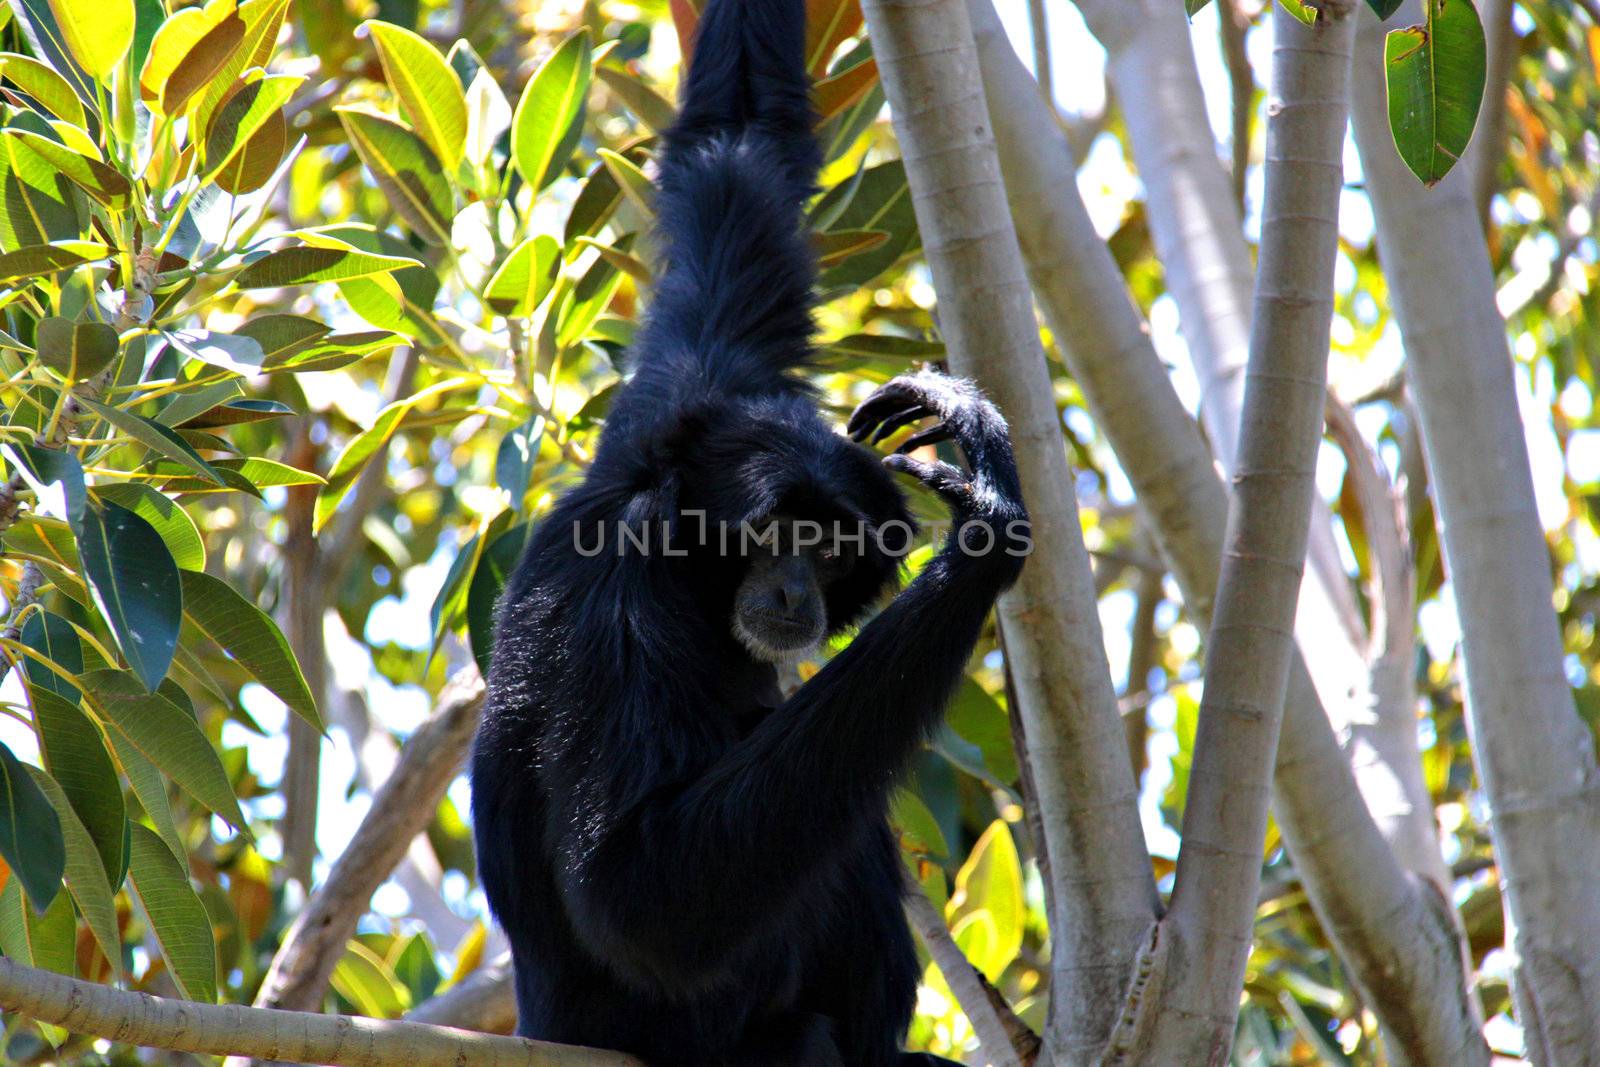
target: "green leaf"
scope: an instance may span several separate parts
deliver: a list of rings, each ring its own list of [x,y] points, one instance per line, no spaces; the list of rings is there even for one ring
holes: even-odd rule
[[[0,893],[0,948],[8,958],[22,964],[75,977],[75,920],[70,898],[52,888],[52,896],[42,908],[16,879],[11,879]]]
[[[111,253],[105,246],[96,242],[73,240],[62,240],[46,244],[36,244],[0,254],[0,282],[9,283],[51,273],[108,258]],[[0,234],[9,228],[0,222]]]
[[[16,138],[7,137],[0,141],[0,227],[0,246],[13,251],[48,242],[66,242],[80,237],[84,223],[83,195],[67,177],[37,154],[22,147]]]
[[[1398,152],[1409,168],[1427,185],[1436,184],[1454,167],[1469,143],[1477,119],[1485,82],[1486,47],[1483,29],[1471,0],[1426,0],[1426,24],[1388,32],[1386,37],[1385,56],[1390,126]]]
[[[512,125],[512,153],[515,164],[523,179],[537,192],[557,176],[570,155],[577,138],[569,138],[569,132],[583,122],[584,104],[591,77],[591,45],[588,30],[584,29],[567,38],[546,60],[528,83],[514,113]]]
[[[1008,825],[996,819],[980,837],[956,877],[956,891],[949,904],[953,934],[975,967],[994,983],[1020,950],[1026,921],[1021,863]]]
[[[1278,0],[1282,7],[1292,16],[1306,25],[1315,25],[1318,17],[1318,9],[1312,6],[1305,0]]]
[[[119,337],[115,329],[105,323],[94,321],[75,323],[63,317],[49,317],[39,323],[36,332],[36,347],[41,361],[69,382],[80,382],[92,377],[111,363],[119,351]]]
[[[158,836],[140,824],[132,824],[130,880],[159,943],[161,951],[181,995],[191,1000],[213,1004],[217,995],[217,965],[215,941],[209,915],[190,884],[186,873]]]
[[[817,254],[817,262],[819,270],[825,270],[838,265],[853,257],[881,246],[890,239],[890,234],[879,230],[834,230],[834,231],[814,233],[812,237],[813,246]]]
[[[919,796],[907,789],[901,788],[895,790],[890,813],[890,822],[901,839],[902,848],[918,854],[939,858],[948,857],[948,846],[936,818]]]
[[[280,698],[291,709],[320,732],[323,728],[315,701],[291,649],[276,624],[257,607],[219,579],[199,571],[186,571],[181,573],[185,613],[198,629],[237,660],[257,681]]]
[[[107,875],[120,877],[126,863],[124,854],[127,814],[119,779],[100,730],[80,708],[75,697],[68,700],[36,684],[30,694],[45,764],[89,838]]]
[[[259,127],[232,156],[231,160],[218,169],[213,179],[218,187],[234,195],[240,195],[263,188],[272,178],[280,164],[288,147],[288,127],[283,109],[279,108],[268,115]]]
[[[121,971],[121,943],[114,896],[115,889],[94,840],[71,806],[61,786],[48,774],[36,768],[30,768],[31,776],[57,813],[65,845],[64,880],[71,897],[106,957],[117,971]],[[124,844],[127,828],[125,818],[117,836],[119,853]],[[120,879],[123,870],[119,865],[114,871]],[[118,785],[118,803],[122,799]]]
[[[397,122],[372,112],[352,107],[335,108],[354,148],[393,208],[424,241],[439,246],[449,246],[454,208],[454,199],[439,158],[421,138]]]
[[[63,673],[30,657],[19,660],[24,676],[31,686],[54,694],[66,700],[76,702],[81,694],[69,679],[83,670],[82,644],[77,632],[66,618],[48,611],[36,611],[29,615],[19,634],[19,641],[60,668]]]
[[[217,74],[211,78],[192,110],[192,124],[203,136],[209,133],[215,113],[239,78],[250,68],[265,68],[272,56],[280,30],[283,24],[290,0],[247,0],[236,9],[245,26],[245,33],[240,43],[227,57]]]
[[[223,68],[245,37],[246,24],[236,12],[225,15],[221,20],[207,26],[204,33],[192,44],[178,61],[160,87],[160,112],[175,118],[195,96],[213,81],[223,82]],[[158,31],[152,46],[152,63],[158,53],[165,55],[164,34]]]
[[[40,563],[47,571],[59,590],[85,607],[90,605],[90,595],[78,576],[81,567],[72,530],[65,522],[52,521],[36,515],[24,515],[4,536],[6,551],[14,557],[22,556]]]
[[[945,359],[946,347],[940,342],[881,334],[856,333],[826,344],[824,352],[842,357],[865,359],[893,358],[910,360],[935,361]]]
[[[4,744],[0,742],[0,854],[18,878],[35,908],[42,912],[56,895],[60,885],[65,861],[65,847],[56,813],[25,767]]]
[[[486,303],[493,312],[508,318],[523,318],[531,316],[553,286],[561,249],[553,237],[541,234],[523,241],[512,249],[490,279],[484,291]]]
[[[282,108],[305,79],[294,76],[264,76],[254,73],[234,87],[215,113],[204,142],[204,175],[215,175],[240,152],[254,135],[276,116],[281,120]]]
[[[66,522],[75,530],[80,527],[87,500],[83,471],[75,454],[67,451],[19,444],[0,446],[0,452],[7,456],[14,470],[35,494],[33,513],[59,519]]]
[[[155,111],[162,114],[161,100],[168,81],[200,41],[221,22],[237,16],[228,4],[221,3],[180,8],[156,27],[147,46],[139,77],[140,98]],[[225,56],[219,56],[213,47],[207,53],[219,67]],[[238,31],[242,37],[242,24]]]
[[[177,828],[168,797],[167,782],[155,764],[145,757],[121,731],[108,728],[106,736],[138,803],[171,853],[187,870],[188,864],[187,853],[182,833]],[[136,819],[137,814],[130,810],[130,817]]]
[[[622,193],[629,200],[647,217],[653,217],[655,188],[639,166],[624,155],[605,148],[597,149],[597,154],[603,164],[617,182]]]
[[[237,334],[248,337],[259,345],[263,353],[262,366],[269,367],[277,365],[330,333],[331,327],[316,320],[294,314],[270,314],[255,317],[238,328]]]
[[[129,482],[97,485],[94,492],[98,498],[110,501],[138,514],[156,530],[171,553],[175,564],[182,570],[203,570],[206,563],[205,546],[196,524],[181,505],[150,486],[140,483]]]
[[[497,485],[509,494],[513,510],[522,511],[544,432],[544,418],[536,413],[525,423],[508,432],[497,449],[495,465],[495,480]]]
[[[132,190],[131,184],[121,173],[99,160],[79,153],[56,141],[19,128],[3,130],[3,135],[16,143],[9,153],[18,166],[22,166],[21,156],[26,153],[37,157],[37,166],[58,171],[102,204],[119,209],[125,207]]]
[[[465,158],[476,167],[486,167],[491,164],[494,150],[500,139],[511,127],[514,112],[490,70],[480,68],[468,82],[465,97],[467,113],[467,134],[464,147]]]
[[[353,940],[347,944],[345,954],[335,966],[329,981],[335,991],[351,1003],[361,1015],[376,1019],[396,1018],[411,1006],[409,994],[382,959],[360,942]]]
[[[327,483],[318,497],[315,506],[314,528],[319,531],[333,514],[368,462],[386,447],[401,422],[414,406],[427,398],[462,387],[466,382],[461,379],[451,379],[436,384],[387,406],[378,413],[371,427],[361,432],[346,445],[327,475]]]
[[[265,357],[260,345],[249,337],[201,329],[187,329],[167,332],[162,334],[176,350],[186,356],[240,375],[252,375],[259,371]]]
[[[404,268],[422,267],[415,259],[360,252],[344,248],[300,246],[271,252],[249,264],[235,279],[240,288],[284,288],[325,281],[338,281],[384,274]]]
[[[12,0],[10,7],[13,16],[33,54],[64,78],[73,88],[80,101],[91,107],[96,97],[96,80],[87,73],[72,53],[65,36],[47,0]]]
[[[557,319],[557,344],[562,348],[571,347],[583,339],[599,317],[609,306],[621,282],[623,275],[608,257],[598,257],[572,288],[560,309]],[[631,233],[618,239],[613,246],[619,251],[626,253],[634,242]]]
[[[86,408],[152,451],[184,465],[203,478],[219,485],[223,484],[221,476],[208,462],[173,429],[135,413],[103,404],[85,397],[78,397],[79,402]]]
[[[50,7],[74,57],[88,73],[104,81],[127,52],[133,40],[135,15],[133,0],[49,0]]]
[[[148,689],[153,690],[165,676],[176,646],[182,611],[177,566],[156,529],[137,514],[107,500],[100,509],[86,508],[78,543],[84,573],[97,606],[111,628],[126,659]]]
[[[824,289],[857,288],[876,278],[917,246],[919,236],[903,163],[894,161],[866,169],[855,182],[843,183],[826,193],[817,204],[816,213],[831,219],[825,230],[830,231],[869,230],[889,233],[890,239],[869,251],[854,255],[823,273],[820,283]]]
[[[370,20],[364,24],[372,35],[387,81],[415,131],[443,163],[447,173],[454,173],[462,159],[468,124],[466,105],[461,82],[437,50],[420,36],[392,23]]]
[[[188,430],[207,429],[273,420],[294,415],[294,410],[281,402],[272,400],[241,398],[212,408],[184,422],[181,429]]]
[[[1390,17],[1402,5],[1402,0],[1367,0],[1369,6],[1381,21]]]
[[[192,715],[160,693],[143,692],[134,676],[121,670],[102,670],[83,674],[79,680],[92,706],[108,728],[118,734],[196,800],[237,829],[244,830],[246,825],[226,772],[216,752]]]
[[[0,74],[53,115],[75,126],[84,127],[88,122],[82,102],[69,82],[48,65],[28,56],[12,53],[0,53]]]
[[[969,676],[963,679],[946,717],[947,724],[958,736],[981,751],[983,764],[991,771],[993,779],[1003,785],[1015,783],[1019,775],[1008,714],[991,695]]]
[[[470,648],[477,664],[487,678],[493,650],[495,607],[513,570],[521,556],[530,528],[530,524],[523,523],[511,527],[492,539],[479,558],[467,591],[466,615]]]
[[[1191,19],[1211,1],[1209,0],[1184,0],[1185,11],[1187,16]]]
[[[596,76],[610,88],[648,128],[657,133],[664,133],[677,118],[676,108],[633,75],[623,70],[602,64],[595,71]]]

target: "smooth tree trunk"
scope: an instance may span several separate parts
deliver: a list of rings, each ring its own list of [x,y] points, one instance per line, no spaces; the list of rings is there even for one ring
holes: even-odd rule
[[[1107,50],[1107,72],[1124,118],[1133,159],[1146,190],[1145,205],[1154,242],[1200,386],[1202,419],[1215,455],[1230,477],[1235,471],[1251,325],[1254,272],[1230,173],[1218,157],[1183,6],[1174,0],[1078,0],[1085,22]],[[1325,706],[1342,727],[1360,715],[1365,699],[1365,668],[1358,612],[1333,535],[1330,509],[1319,497],[1312,504],[1307,580],[1303,583],[1296,625]]]
[[[1259,269],[1239,450],[1183,822],[1182,842],[1169,912],[1158,927],[1149,951],[1150,974],[1113,1051],[1124,1063],[1225,1064],[1230,1054],[1256,911],[1273,763],[1292,658],[1294,614],[1304,565],[1323,413],[1342,174],[1340,159],[1349,106],[1350,51],[1355,32],[1354,1],[1326,4],[1316,26],[1307,27],[1274,6],[1275,43],[1268,113],[1265,192]]]
[[[1444,558],[1455,596],[1463,642],[1467,719],[1476,763],[1488,802],[1490,826],[1504,894],[1515,1000],[1529,1057],[1538,1064],[1563,1066],[1600,1063],[1600,782],[1592,734],[1577,716],[1563,662],[1564,646],[1551,598],[1551,562],[1537,510],[1506,331],[1495,302],[1495,281],[1481,229],[1471,171],[1459,166],[1437,187],[1427,190],[1400,162],[1388,129],[1383,84],[1381,27],[1368,18],[1359,51],[1355,126],[1384,268],[1402,337],[1439,519]],[[1401,25],[1421,22],[1419,7],[1410,2],[1394,18]]]
[[[1138,505],[1183,591],[1186,606],[1202,624],[1209,621],[1221,556],[1227,499],[1204,440],[1176,394],[1109,251],[1097,235],[1074,184],[1057,179],[1074,168],[1069,146],[1048,110],[1038,105],[1032,81],[1007,40],[989,0],[970,1],[999,153],[1015,217],[1029,222],[1017,228],[1034,289],[1079,388],[1133,484]],[[1275,816],[1314,908],[1381,1023],[1397,1063],[1483,1065],[1489,1061],[1465,984],[1458,932],[1446,898],[1405,873],[1364,806],[1355,781],[1302,663],[1293,662],[1274,785]],[[1434,840],[1432,808],[1413,808],[1393,836]],[[1433,862],[1418,859],[1420,870],[1440,866],[1436,846]],[[1406,761],[1417,766],[1414,731]]]
[[[1096,609],[1093,580],[1081,535],[1073,482],[1023,264],[1002,186],[965,0],[867,0],[863,5],[908,177],[925,252],[939,298],[939,318],[954,372],[977,379],[1008,417],[1037,545],[1018,583],[999,604],[1051,870],[1052,1001],[1046,1048],[1071,1060],[1103,1046],[1121,1003],[1136,955],[1157,913],[1158,903],[1137,809],[1137,799]]]

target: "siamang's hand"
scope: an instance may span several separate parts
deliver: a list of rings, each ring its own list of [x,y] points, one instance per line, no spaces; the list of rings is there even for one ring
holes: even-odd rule
[[[884,462],[890,469],[911,474],[945,499],[959,518],[1026,519],[1005,420],[991,402],[969,381],[930,371],[897,377],[879,388],[854,411],[847,427],[852,440],[876,443],[915,421],[931,417],[939,422],[910,436]],[[918,447],[954,439],[965,453],[972,468],[972,475],[946,462],[921,462],[904,454]]]

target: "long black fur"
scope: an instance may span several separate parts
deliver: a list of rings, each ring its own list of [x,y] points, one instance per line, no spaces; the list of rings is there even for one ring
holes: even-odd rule
[[[657,203],[665,262],[633,354],[634,375],[616,401],[589,474],[538,527],[503,599],[486,711],[472,760],[473,814],[482,884],[513,949],[521,1035],[629,1051],[660,1067],[888,1067],[935,1060],[898,1051],[913,1008],[918,967],[901,909],[901,863],[885,816],[888,790],[942,714],[997,593],[1014,578],[1021,561],[1002,553],[966,555],[948,546],[843,651],[787,701],[774,699],[772,668],[753,661],[729,627],[740,559],[693,538],[688,512],[704,512],[707,528],[783,512],[880,526],[910,519],[902,494],[877,458],[824,425],[810,391],[789,373],[809,358],[815,262],[801,223],[819,163],[803,61],[804,0],[711,0],[700,26],[680,119],[666,137]],[[921,383],[940,395],[976,474],[961,486],[929,467],[920,474],[947,494],[958,517],[1006,520],[1023,516],[1003,421],[960,383],[925,376]],[[854,624],[893,583],[899,559],[870,540],[851,573],[827,589],[830,630]],[[652,536],[651,552],[618,549],[618,522]],[[664,526],[688,556],[659,551]]]

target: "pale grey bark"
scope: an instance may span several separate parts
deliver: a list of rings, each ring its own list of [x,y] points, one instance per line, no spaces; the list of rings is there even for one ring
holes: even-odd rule
[[[1009,1021],[991,999],[984,978],[967,959],[955,941],[940,910],[920,890],[913,889],[906,898],[907,918],[970,1022],[979,1041],[982,1061],[990,1067],[1023,1067],[1024,1062],[1012,1042],[1012,1024],[1017,1023],[1016,1017],[1007,1010]]]
[[[1376,219],[1380,253],[1402,335],[1440,522],[1440,535],[1463,635],[1467,716],[1476,762],[1490,808],[1490,827],[1504,887],[1516,1002],[1531,1059],[1549,1065],[1600,1064],[1600,818],[1600,785],[1592,736],[1577,716],[1563,665],[1563,644],[1552,602],[1549,553],[1540,525],[1504,324],[1496,308],[1494,279],[1478,218],[1470,172],[1460,167],[1434,189],[1425,189],[1398,159],[1387,125],[1381,65],[1381,27],[1368,18],[1359,50],[1355,131]],[[1403,23],[1421,21],[1417,4],[1407,4],[1396,17]]]
[[[1326,4],[1315,27],[1306,27],[1276,6],[1260,263],[1238,456],[1183,823],[1182,843],[1169,911],[1157,928],[1155,949],[1165,964],[1159,999],[1146,998],[1132,1010],[1132,1025],[1119,1029],[1118,1056],[1136,1063],[1225,1062],[1231,1047],[1254,922],[1273,762],[1291,663],[1295,606],[1304,565],[1324,405],[1342,167],[1340,161],[1349,103],[1350,51],[1356,29],[1352,1]]]
[[[591,1067],[642,1067],[639,1061],[622,1053],[554,1044],[416,1023],[191,1002],[126,991],[24,966],[0,956],[0,1009],[61,1027],[73,1033],[94,1035],[122,1043],[215,1056],[235,1055],[334,1067]]]
[[[863,4],[906,167],[927,258],[939,298],[939,318],[954,370],[979,381],[1009,418],[1037,549],[999,608],[1051,865],[1052,1007],[1047,1043],[1062,1051],[1100,1048],[1119,1008],[1132,963],[1158,907],[1117,706],[1096,611],[1093,582],[1079,527],[1073,482],[1017,240],[1007,208],[964,0],[868,0]]]
[[[461,1028],[489,1033],[508,1034],[515,1030],[517,1011],[510,954],[506,953],[493,959],[443,992],[418,1006],[405,1016],[408,1021]]]
[[[1218,158],[1182,4],[1169,0],[1078,0],[1087,24],[1107,50],[1108,74],[1122,108],[1134,161],[1147,192],[1145,203],[1153,237],[1201,389],[1201,415],[1215,455],[1228,475],[1235,472],[1252,310],[1253,270],[1230,174]],[[1320,499],[1313,501],[1307,578],[1301,592],[1295,627],[1325,706],[1342,726],[1359,713],[1359,688],[1349,684],[1366,670],[1360,650],[1359,614],[1334,541],[1329,509]]]
[[[1218,573],[1227,499],[1202,436],[1180,402],[1107,247],[1100,241],[1073,184],[1057,177],[1072,170],[1071,156],[1048,112],[1036,106],[1032,82],[1009,44],[988,0],[972,0],[971,8],[1002,166],[1015,217],[1028,220],[1018,231],[1034,289],[1077,384],[1128,474],[1147,525],[1171,564],[1189,610],[1203,623],[1208,621]],[[1465,989],[1453,918],[1444,900],[1402,871],[1367,811],[1307,674],[1297,661],[1293,667],[1274,784],[1275,815],[1317,913],[1384,1028],[1396,1062],[1478,1066],[1489,1062]]]

